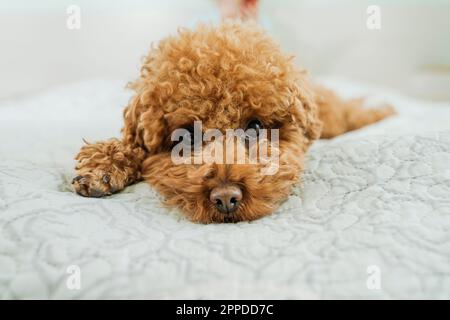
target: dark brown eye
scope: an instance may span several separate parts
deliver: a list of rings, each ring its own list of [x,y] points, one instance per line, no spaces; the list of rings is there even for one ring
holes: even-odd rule
[[[260,120],[258,119],[252,119],[247,125],[246,129],[245,130],[247,136],[252,137],[257,137],[262,129],[264,129],[264,127]]]
[[[195,142],[194,127],[192,126],[188,126],[190,127],[180,128],[175,130],[174,133],[176,132],[176,135],[172,134],[171,139],[172,142],[170,148],[172,148],[176,146],[177,145],[181,144],[185,146],[194,146]],[[182,130],[181,132],[177,130]]]
[[[185,135],[183,137],[183,142],[188,145],[194,145],[195,140],[194,137],[194,127],[192,126],[185,128],[187,131]]]

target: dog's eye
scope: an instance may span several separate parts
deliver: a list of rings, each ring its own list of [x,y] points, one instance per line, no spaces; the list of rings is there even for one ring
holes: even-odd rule
[[[183,130],[183,132],[181,136],[177,134],[175,138],[176,139],[172,141],[170,148],[172,148],[176,146],[177,145],[182,144],[186,146],[193,146],[195,143],[194,128],[192,127],[187,127],[183,128],[179,128]],[[171,139],[174,139],[172,135]]]
[[[246,129],[245,130],[247,136],[253,137],[257,137],[262,129],[264,129],[264,127],[260,120],[258,119],[252,119],[247,125]]]
[[[183,142],[188,145],[194,145],[195,141],[194,136],[194,128],[192,127],[186,127],[188,128],[184,128],[188,131],[183,137]]]

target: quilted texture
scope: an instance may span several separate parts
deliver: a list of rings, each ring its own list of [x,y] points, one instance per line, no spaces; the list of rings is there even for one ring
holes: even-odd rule
[[[190,223],[176,211],[162,208],[157,194],[145,183],[137,184],[114,196],[104,199],[89,199],[76,196],[70,189],[74,163],[72,159],[83,138],[96,140],[118,135],[121,124],[121,111],[129,96],[120,82],[97,80],[53,89],[30,98],[5,102],[0,105],[0,298],[341,298],[450,298],[450,104],[439,105],[413,100],[379,88],[369,88],[334,79],[324,79],[325,83],[347,96],[367,95],[370,103],[383,99],[395,105],[401,114],[386,121],[330,141],[317,141],[309,152],[306,171],[292,195],[274,215],[250,223],[202,225]],[[81,289],[72,291],[67,286],[67,267],[77,265],[81,271]],[[380,289],[367,286],[374,265],[379,272]]]

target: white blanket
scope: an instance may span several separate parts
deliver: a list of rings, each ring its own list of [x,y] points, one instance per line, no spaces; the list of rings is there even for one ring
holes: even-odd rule
[[[348,97],[366,95],[372,103],[382,100],[392,103],[400,113],[396,117],[330,141],[317,141],[310,151],[302,181],[287,201],[271,216],[249,223],[200,225],[189,222],[176,211],[163,209],[157,194],[145,182],[135,185],[116,195],[103,199],[83,198],[72,193],[70,187],[74,164],[73,157],[85,139],[94,141],[118,135],[121,124],[121,114],[130,94],[123,89],[123,82],[95,80],[49,90],[29,98],[4,102],[0,106],[0,298],[375,298],[450,298],[450,104],[436,104],[410,99],[381,88],[369,88],[336,79],[324,79],[326,84]],[[77,275],[81,281],[77,290]]]

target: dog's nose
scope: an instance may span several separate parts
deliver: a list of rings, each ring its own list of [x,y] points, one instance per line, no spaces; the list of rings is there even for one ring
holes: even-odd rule
[[[225,185],[216,187],[211,190],[210,196],[210,200],[220,212],[224,214],[228,214],[233,212],[237,210],[242,199],[242,191],[238,186],[230,184]]]

